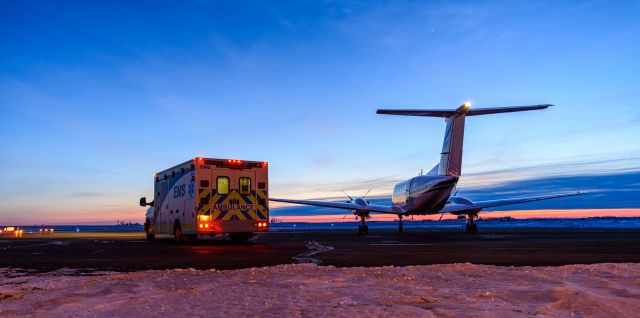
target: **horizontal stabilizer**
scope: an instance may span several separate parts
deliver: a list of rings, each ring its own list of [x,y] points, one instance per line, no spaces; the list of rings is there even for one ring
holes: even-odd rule
[[[441,109],[437,110],[391,109],[378,109],[377,114],[412,116],[440,117],[444,117],[447,124],[441,154],[440,162],[436,169],[432,169],[428,175],[436,175],[459,176],[461,172],[465,119],[468,116],[494,114],[545,109],[552,105],[548,104],[521,106],[511,106],[495,108],[470,108],[470,103],[466,102],[454,110],[445,110]]]
[[[456,110],[426,110],[404,109],[378,109],[376,114],[379,114],[413,116],[436,117],[441,117],[448,118],[463,113],[467,116],[481,115],[503,113],[524,111],[544,109],[554,105],[546,104],[540,105],[518,106],[513,106],[494,108],[484,108],[470,109],[461,107]]]

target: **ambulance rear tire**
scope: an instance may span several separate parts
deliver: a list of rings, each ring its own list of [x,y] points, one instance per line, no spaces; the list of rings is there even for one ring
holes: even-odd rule
[[[176,220],[174,224],[174,231],[173,229],[174,236],[174,240],[178,243],[180,243],[184,241],[184,235],[182,232],[181,226],[179,221]]]
[[[246,243],[253,235],[252,233],[246,233],[242,232],[244,233],[230,233],[229,235],[230,239],[233,243],[240,244]]]
[[[148,241],[151,241],[155,239],[155,235],[151,230],[150,221],[147,219],[144,226],[145,230],[146,238]]]

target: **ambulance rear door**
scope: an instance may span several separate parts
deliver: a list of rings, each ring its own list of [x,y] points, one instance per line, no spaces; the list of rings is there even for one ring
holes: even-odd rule
[[[253,221],[257,219],[256,210],[256,172],[250,169],[244,169],[242,170],[235,170],[234,177],[233,187],[238,195],[237,201],[239,213],[238,217],[243,220],[249,220]]]
[[[213,221],[252,221],[256,219],[255,206],[255,172],[248,169],[230,169],[212,169],[212,184],[213,182],[212,196],[211,213]]]

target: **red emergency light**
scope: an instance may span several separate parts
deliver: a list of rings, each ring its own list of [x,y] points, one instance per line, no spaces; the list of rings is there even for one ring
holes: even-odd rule
[[[258,229],[263,230],[267,228],[268,224],[267,222],[259,222],[255,223],[255,225]]]
[[[210,231],[214,228],[213,227],[210,223],[199,223],[199,225],[198,226],[201,231]]]

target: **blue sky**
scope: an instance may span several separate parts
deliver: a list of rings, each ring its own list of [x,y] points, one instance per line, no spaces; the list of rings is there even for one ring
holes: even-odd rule
[[[453,108],[470,99],[478,107],[550,103],[558,106],[544,111],[469,118],[467,122],[463,171],[467,187],[560,174],[601,173],[638,168],[640,123],[640,80],[640,1],[448,1],[402,2],[264,1],[234,3],[210,1],[2,1],[0,7],[0,166],[0,219],[24,222],[79,220],[104,222],[143,215],[136,198],[152,193],[152,173],[196,156],[269,160],[272,195],[303,198],[338,196],[341,189],[358,192],[373,187],[376,195],[389,194],[391,183],[430,168],[437,162],[445,123],[438,119],[376,116],[375,108]]]

